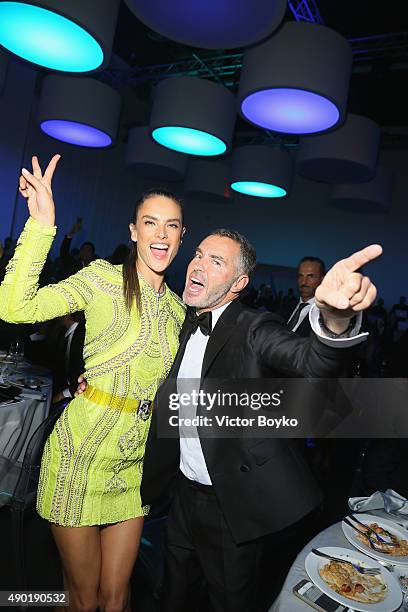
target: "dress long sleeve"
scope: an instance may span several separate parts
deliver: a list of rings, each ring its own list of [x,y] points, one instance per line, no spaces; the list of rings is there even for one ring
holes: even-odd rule
[[[56,228],[43,225],[34,219],[30,217],[27,222],[17,244],[14,256],[8,264],[4,280],[0,287],[0,318],[11,323],[33,323],[49,320],[76,311],[85,310],[87,306],[92,300],[93,294],[89,281],[84,280],[82,271],[56,284],[47,286],[39,289],[39,277],[56,233]]]

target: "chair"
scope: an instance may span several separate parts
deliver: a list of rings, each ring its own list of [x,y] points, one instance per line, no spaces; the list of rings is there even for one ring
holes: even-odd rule
[[[12,519],[12,535],[16,586],[17,590],[26,590],[26,584],[24,566],[24,519],[25,511],[34,507],[38,483],[42,453],[46,441],[65,406],[61,405],[55,409],[36,429],[28,442],[22,463],[15,462],[10,467],[15,476],[10,480],[15,483],[14,489],[10,489],[10,500],[6,505],[10,507]]]

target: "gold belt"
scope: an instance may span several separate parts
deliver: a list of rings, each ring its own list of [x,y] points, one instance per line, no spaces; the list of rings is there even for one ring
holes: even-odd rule
[[[145,418],[149,417],[151,401],[147,400],[138,400],[121,396],[117,396],[98,389],[88,384],[83,394],[89,400],[101,406],[123,411],[128,412],[142,412],[145,416],[147,410],[147,415]]]

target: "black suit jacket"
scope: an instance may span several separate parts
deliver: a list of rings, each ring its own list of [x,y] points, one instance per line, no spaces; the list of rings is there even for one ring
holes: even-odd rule
[[[309,311],[301,323],[298,327],[295,332],[298,336],[307,338],[308,337],[312,334],[312,329],[310,324],[309,315]],[[299,308],[297,304],[296,309]],[[293,310],[292,313],[290,314],[293,314]],[[288,323],[286,324],[289,324],[289,320]]]
[[[66,341],[64,337],[59,344],[60,349],[55,361],[57,365],[54,372],[54,392],[57,393],[62,391],[68,387],[73,397],[78,385],[78,377],[83,374],[85,369],[83,356],[83,352],[85,337],[85,322],[79,322],[72,336],[68,361],[65,359]],[[61,332],[65,337],[65,328]]]
[[[312,510],[321,501],[321,493],[313,476],[294,443],[288,439],[202,438],[201,444],[206,463],[219,504],[236,543],[252,540],[268,533],[280,530],[295,522]],[[283,376],[331,377],[336,375],[350,356],[350,349],[334,349],[323,344],[315,337],[304,339],[287,330],[273,314],[254,311],[234,300],[223,312],[209,339],[204,357],[201,376],[201,387],[204,391],[210,379],[241,379]],[[178,437],[171,439],[158,436],[158,410],[165,419],[169,395],[176,392],[177,375],[189,336],[184,323],[180,336],[180,347],[168,377],[158,391],[146,449],[141,491],[143,504],[151,504],[168,493],[179,470],[180,446]]]

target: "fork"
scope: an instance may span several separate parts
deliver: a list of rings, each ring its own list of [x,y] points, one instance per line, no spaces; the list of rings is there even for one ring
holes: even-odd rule
[[[394,546],[399,547],[398,543],[378,542],[380,541],[376,542],[371,539],[371,537],[367,533],[363,533],[357,526],[353,524],[346,518],[345,519],[344,517],[343,522],[349,526],[361,535],[367,538],[369,542],[371,548],[379,552],[383,552],[385,551],[381,551],[378,547],[379,544],[383,543],[390,547]]]
[[[362,574],[371,575],[373,576],[381,574],[381,570],[376,568],[366,568],[341,558],[334,557],[322,552],[317,549],[313,548],[312,551],[315,555],[335,561],[343,563],[350,565],[357,571]]]
[[[355,517],[355,515],[350,515],[345,518],[351,519],[362,526],[375,536],[379,543],[390,545],[395,545],[395,542],[393,542],[391,533],[382,528],[384,534],[387,538],[391,539],[391,542],[389,542],[381,536],[373,529]]]

